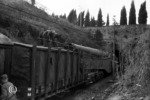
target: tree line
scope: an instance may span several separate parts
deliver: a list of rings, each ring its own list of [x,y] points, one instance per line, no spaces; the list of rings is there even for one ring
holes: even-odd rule
[[[94,16],[91,16],[89,11],[88,10],[85,15],[85,12],[85,11],[80,12],[78,16],[77,17],[76,10],[74,9],[72,10],[71,10],[67,18],[67,19],[69,22],[82,27],[93,27],[97,26],[100,27],[105,25],[105,23],[102,18],[103,17],[102,15],[102,11],[103,10],[99,9],[97,20],[96,20]],[[109,25],[109,16],[108,14],[107,21],[107,25]]]
[[[147,24],[147,14],[146,5],[146,1],[144,1],[141,5],[139,10],[138,19],[138,23],[141,24]],[[133,0],[131,3],[131,6],[129,14],[129,25],[136,25],[136,12],[134,2]],[[126,9],[124,5],[123,8],[121,10],[120,25],[127,25],[127,18]]]
[[[110,22],[109,24],[109,14],[107,14],[107,18],[106,23],[103,21],[103,17],[101,7],[98,12],[97,19],[97,20],[92,16],[91,16],[89,11],[88,10],[85,15],[85,12],[85,11],[80,12],[78,16],[77,17],[76,11],[75,9],[71,10],[68,16],[66,17],[64,18],[67,19],[69,22],[82,27],[95,27],[95,26],[99,27],[104,26],[104,25],[109,26]],[[141,5],[139,10],[138,19],[138,23],[141,24],[147,24],[147,14],[146,5],[146,1],[144,1]],[[130,25],[134,25],[138,24],[136,22],[136,11],[135,7],[134,0],[132,0],[131,5],[130,11],[129,14],[129,20],[128,24]],[[120,13],[120,25],[127,25],[127,15],[125,6],[123,6]]]

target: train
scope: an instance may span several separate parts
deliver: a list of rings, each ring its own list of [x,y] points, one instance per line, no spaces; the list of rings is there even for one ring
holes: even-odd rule
[[[61,47],[53,47],[49,46],[47,47],[21,43],[17,42],[5,42],[1,43],[0,41],[0,75],[5,74],[9,76],[10,81],[16,85],[18,89],[17,95],[20,100],[39,100],[43,97],[45,99],[64,91],[77,86],[98,78],[100,78],[102,74],[107,73],[111,73],[112,71],[112,61],[110,56],[109,55],[108,57],[109,53],[96,49],[80,45],[72,43],[73,50],[66,49]],[[106,55],[106,59],[102,59],[104,55],[105,57]]]

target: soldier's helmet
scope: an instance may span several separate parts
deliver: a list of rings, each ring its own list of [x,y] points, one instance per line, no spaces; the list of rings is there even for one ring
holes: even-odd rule
[[[4,80],[8,79],[8,78],[7,74],[3,74],[1,77],[1,80]]]

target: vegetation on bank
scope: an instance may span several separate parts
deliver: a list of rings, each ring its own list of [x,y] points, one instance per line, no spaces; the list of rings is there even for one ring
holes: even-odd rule
[[[106,93],[104,96],[105,99],[114,96],[114,95],[119,96],[124,100],[140,100],[140,98],[144,98],[148,96],[149,96],[150,90],[150,72],[149,68],[150,66],[149,59],[150,55],[149,52],[150,46],[149,48],[150,43],[149,38],[150,40],[150,34],[149,26],[140,25],[138,26],[128,26],[130,27],[121,26],[116,28],[116,33],[117,33],[115,37],[116,43],[118,46],[119,51],[121,51],[120,58],[122,64],[119,66],[121,66],[125,69],[124,70],[121,76],[117,74],[116,77],[117,75],[116,83],[107,89]],[[130,31],[131,32],[126,32],[126,30]],[[103,30],[102,32],[107,32]],[[116,68],[118,67],[116,66],[115,66]]]

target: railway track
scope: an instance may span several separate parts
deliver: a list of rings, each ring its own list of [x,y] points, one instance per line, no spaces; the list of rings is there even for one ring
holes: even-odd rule
[[[105,93],[105,89],[106,91],[108,87],[109,89],[109,86],[113,84],[112,80],[111,82],[112,78],[110,75],[106,77],[104,77],[100,80],[92,83],[92,84],[85,85],[81,85],[75,88],[59,94],[51,97],[51,98],[46,99],[49,100],[94,100],[94,98],[97,98],[99,100],[98,98],[102,98],[102,95],[106,94]]]

